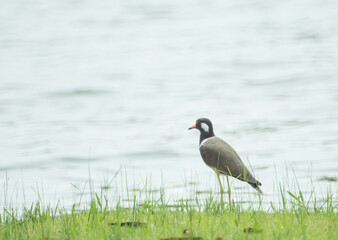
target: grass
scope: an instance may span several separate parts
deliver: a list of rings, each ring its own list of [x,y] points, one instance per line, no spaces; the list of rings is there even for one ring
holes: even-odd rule
[[[255,210],[252,206],[244,210],[240,204],[233,203],[231,207],[220,197],[211,195],[202,201],[197,194],[194,201],[181,200],[178,204],[169,206],[163,192],[155,199],[138,201],[136,194],[132,196],[129,208],[123,207],[119,200],[113,207],[109,207],[109,199],[103,194],[92,193],[92,199],[89,205],[84,209],[77,204],[68,209],[58,206],[52,208],[48,206],[43,207],[41,203],[32,204],[30,208],[24,208],[20,215],[12,209],[4,208],[0,218],[0,239],[335,239],[338,235],[338,221],[337,206],[332,199],[332,195],[328,195],[324,201],[319,202],[309,199],[305,200],[301,191],[294,193],[281,193],[282,205],[278,208],[271,203],[269,210],[265,211]]]
[[[68,208],[64,207],[59,203],[55,206],[45,205],[40,193],[36,192],[40,200],[29,207],[19,209],[11,207],[11,201],[7,201],[7,195],[9,196],[8,186],[4,184],[5,206],[0,213],[0,239],[123,239],[263,239],[336,239],[338,235],[338,205],[334,196],[329,190],[325,199],[318,200],[313,192],[304,196],[296,180],[297,191],[287,191],[280,184],[279,191],[279,202],[275,203],[270,202],[268,209],[262,210],[262,197],[257,195],[259,202],[250,204],[245,207],[239,202],[233,201],[231,206],[226,202],[227,194],[223,198],[218,194],[208,192],[204,195],[198,189],[194,189],[195,196],[190,199],[172,199],[167,197],[163,189],[159,190],[149,189],[147,179],[144,187],[129,188],[126,180],[126,193],[127,197],[116,194],[117,199],[108,198],[108,191],[112,190],[112,184],[118,172],[109,181],[105,180],[97,193],[89,175],[89,182],[81,189],[73,185],[79,195],[78,201]],[[89,188],[89,201],[86,205],[85,187]]]

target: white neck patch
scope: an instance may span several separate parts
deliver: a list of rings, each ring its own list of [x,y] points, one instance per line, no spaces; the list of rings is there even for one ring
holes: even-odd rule
[[[205,123],[201,123],[201,127],[205,132],[209,132],[209,126]]]

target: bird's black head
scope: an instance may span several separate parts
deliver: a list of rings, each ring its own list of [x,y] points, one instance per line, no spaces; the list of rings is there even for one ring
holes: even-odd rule
[[[213,131],[213,127],[211,121],[207,118],[199,118],[198,120],[197,118],[195,125],[189,128],[188,130],[194,129],[198,129],[200,132],[201,133],[200,138],[200,142],[201,142],[205,139],[210,137],[215,136]]]

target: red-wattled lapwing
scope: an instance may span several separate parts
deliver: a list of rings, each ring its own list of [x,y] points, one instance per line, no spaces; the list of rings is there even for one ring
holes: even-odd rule
[[[239,156],[232,147],[223,140],[215,136],[212,124],[210,120],[206,118],[201,118],[196,121],[195,125],[189,128],[188,130],[194,129],[198,129],[200,132],[200,147],[199,147],[201,155],[206,165],[213,169],[217,175],[218,180],[220,186],[221,194],[223,194],[223,188],[219,176],[221,174],[226,175],[227,179],[229,199],[229,204],[231,204],[231,200],[229,180],[228,176],[231,176],[248,183],[255,189],[260,193],[262,193],[259,187],[262,184],[256,180],[247,168],[242,161]]]

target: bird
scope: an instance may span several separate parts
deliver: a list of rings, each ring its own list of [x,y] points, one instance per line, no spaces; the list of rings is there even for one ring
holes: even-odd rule
[[[212,122],[207,118],[200,118],[196,120],[196,124],[191,127],[187,130],[196,129],[200,131],[199,149],[201,156],[206,165],[210,167],[216,173],[220,187],[220,190],[222,197],[224,192],[220,178],[220,175],[225,175],[227,179],[229,202],[231,206],[231,193],[229,181],[229,175],[237,179],[248,183],[262,195],[262,190],[258,187],[262,185],[262,184],[254,178],[254,177],[248,169],[244,164],[239,156],[236,152],[230,145],[220,138],[216,137],[214,133]]]

